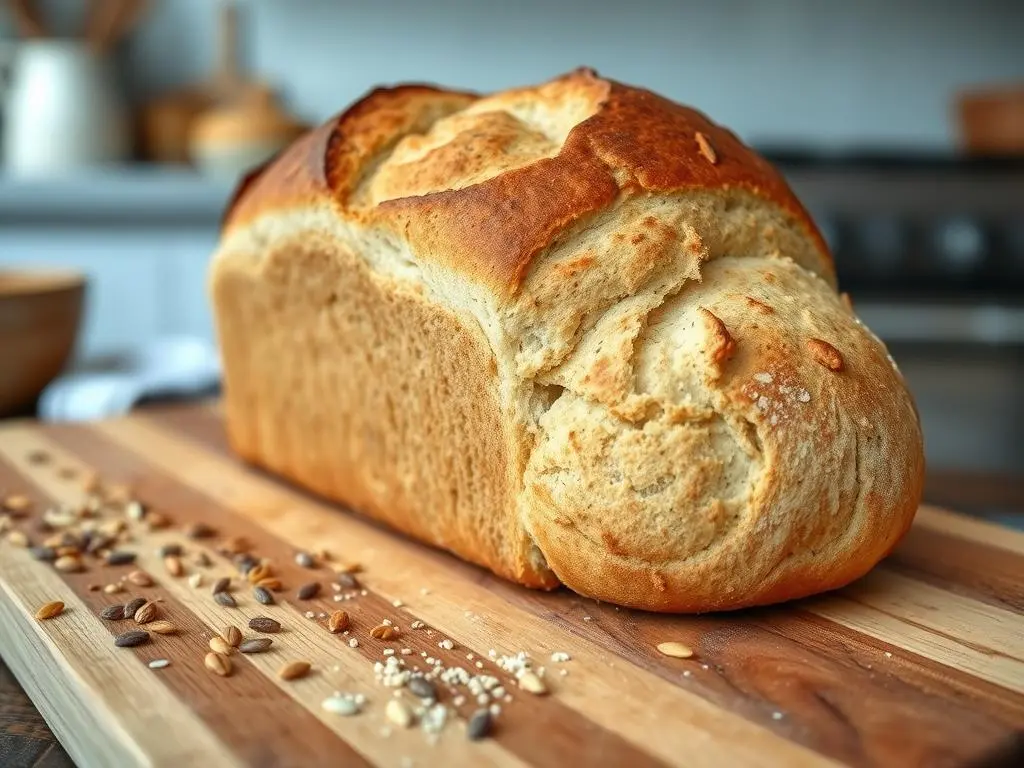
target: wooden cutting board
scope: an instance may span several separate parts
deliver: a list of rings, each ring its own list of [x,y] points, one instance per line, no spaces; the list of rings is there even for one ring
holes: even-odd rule
[[[72,756],[83,766],[496,765],[681,765],[685,766],[982,765],[1021,746],[1024,706],[1024,535],[936,509],[923,508],[912,531],[894,555],[862,581],[838,593],[775,608],[705,617],[668,617],[621,610],[561,591],[550,595],[517,588],[457,560],[387,531],[239,464],[226,447],[215,405],[156,412],[92,426],[11,425],[0,430],[0,489],[28,495],[35,511],[14,523],[38,543],[37,517],[53,503],[81,503],[84,473],[95,470],[106,483],[127,483],[147,508],[165,513],[173,525],[150,533],[134,521],[136,566],[112,567],[90,559],[85,573],[60,573],[8,540],[0,541],[0,651]],[[375,679],[374,667],[387,648],[410,666],[425,666],[424,653],[450,667],[497,676],[507,692],[490,739],[468,741],[464,720],[479,707],[470,694],[460,701],[441,687],[449,721],[437,735],[387,721],[384,708],[395,692]],[[243,628],[257,614],[276,618],[284,626],[264,655],[232,655],[232,676],[218,677],[203,667],[209,638],[228,623]],[[112,637],[132,625],[98,619],[100,609],[138,595],[161,599],[160,610],[180,631],[135,648],[115,648]],[[271,559],[284,585],[274,606],[259,605],[217,546],[234,535],[249,539],[257,555]],[[525,650],[544,671],[550,695],[528,694],[488,657],[492,648],[498,656]],[[134,567],[151,572],[157,585],[110,595],[89,587],[117,582]],[[366,696],[361,713],[347,717],[325,711],[320,703],[335,691]],[[331,566],[361,562],[361,590],[334,592]],[[172,578],[155,550],[169,542],[183,545],[186,575]],[[219,575],[234,575],[237,609],[215,604],[209,586]],[[319,616],[343,608],[352,616],[350,635],[330,634]],[[297,550],[329,549],[331,563],[310,571],[294,562]],[[277,678],[278,669],[293,659],[312,662],[312,673],[292,682]],[[36,608],[51,599],[66,602],[65,613],[45,622],[34,619]],[[656,648],[666,641],[682,642],[696,652],[689,660],[664,656]],[[390,618],[401,634],[391,643],[372,638],[370,630]],[[318,599],[298,601],[295,590],[311,580],[324,585]],[[190,540],[183,531],[198,522],[215,528],[215,537]],[[213,560],[207,568],[193,564],[200,550]],[[155,658],[171,661],[163,670],[147,667]],[[552,661],[552,653],[567,653],[570,661]],[[202,574],[198,589],[187,577]]]

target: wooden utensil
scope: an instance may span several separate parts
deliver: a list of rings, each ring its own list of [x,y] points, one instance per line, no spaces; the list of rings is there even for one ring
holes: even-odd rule
[[[562,591],[542,593],[520,588],[270,478],[231,455],[216,406],[190,406],[78,427],[15,425],[0,429],[0,488],[29,495],[37,512],[63,504],[79,509],[92,471],[109,487],[127,482],[146,510],[171,517],[131,523],[136,564],[116,569],[89,558],[84,573],[63,573],[0,538],[0,652],[78,763],[129,768],[138,765],[401,765],[409,755],[429,765],[734,766],[858,766],[989,765],[1024,727],[1024,534],[925,506],[901,546],[865,579],[835,593],[770,608],[706,616],[662,616],[615,608]],[[419,707],[410,686],[386,687],[373,663],[399,659],[409,668],[432,669],[425,656],[470,675],[492,674],[504,688],[490,738],[469,742],[464,724],[482,706],[455,675],[433,682],[448,721],[436,736],[388,720],[386,704],[395,697]],[[115,648],[113,636],[138,625],[104,621],[98,615],[104,606],[153,597],[178,634],[155,634],[138,648]],[[223,678],[203,667],[209,638],[235,624],[245,638],[274,638],[265,653],[230,655],[233,672]],[[283,586],[274,606],[261,605],[232,561],[215,553],[240,549],[267,560]],[[534,695],[489,655],[528,653],[535,667],[544,667],[547,695]],[[108,595],[89,586],[122,581],[132,567],[153,575],[157,584]],[[178,578],[169,573],[158,549],[180,543],[188,573]],[[289,661],[311,661],[312,674],[301,680],[281,680],[277,672]],[[229,575],[235,608],[215,603],[209,585]],[[284,626],[280,633],[265,636],[247,626],[253,616],[269,616]],[[42,622],[33,617],[39,606],[55,599],[67,603],[62,616]],[[327,617],[339,608],[349,614],[349,635],[330,633]],[[312,570],[297,562],[296,551],[328,550]],[[312,600],[297,599],[299,586],[317,580],[325,588]],[[101,526],[126,519],[119,505],[91,522]],[[372,637],[385,618],[399,634],[391,642]],[[335,572],[355,562],[363,568],[346,587]],[[657,650],[665,642],[689,646],[692,658]],[[360,710],[332,695],[335,691],[367,697]],[[298,450],[317,435],[297,427],[291,436]],[[197,523],[217,531],[210,539],[187,538]],[[19,524],[39,544],[32,517]],[[161,658],[170,665],[157,671],[146,664]],[[202,553],[213,565],[196,564]]]

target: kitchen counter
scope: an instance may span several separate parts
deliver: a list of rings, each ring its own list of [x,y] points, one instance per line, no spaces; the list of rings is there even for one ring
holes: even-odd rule
[[[25,694],[4,663],[0,659],[0,764],[8,768],[67,768],[75,765],[51,732],[43,718]],[[924,498],[931,503],[979,515],[1018,527],[1024,527],[1024,477],[1007,476],[957,471],[942,471],[929,474]],[[990,762],[985,768],[1020,764],[1013,761],[1021,755],[1008,756],[1005,762]]]

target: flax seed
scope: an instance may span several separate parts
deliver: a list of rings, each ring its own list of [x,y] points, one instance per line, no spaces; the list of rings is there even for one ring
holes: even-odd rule
[[[312,582],[306,584],[299,588],[297,595],[300,600],[309,600],[314,598],[319,594],[321,587],[320,582]]]
[[[224,607],[235,608],[237,604],[233,596],[229,593],[225,591],[217,591],[213,596],[215,601],[220,605]]]
[[[253,590],[253,594],[257,602],[264,605],[272,605],[275,603],[275,599],[269,590],[260,586],[256,586]]]
[[[231,584],[231,579],[228,577],[219,577],[214,583],[211,589],[211,593],[215,595],[221,592],[226,592],[229,588]]]
[[[147,643],[150,639],[149,633],[143,630],[131,630],[116,636],[114,640],[115,647],[135,647]]]
[[[139,597],[132,600],[125,604],[123,612],[123,619],[133,619],[138,610],[147,603],[147,599]]]
[[[133,564],[136,559],[136,553],[123,550],[112,550],[107,553],[105,560],[106,564],[110,566],[119,566]]]
[[[281,626],[279,622],[268,617],[258,616],[249,620],[248,625],[250,629],[265,633],[275,633],[280,632]]]
[[[238,647],[239,652],[246,654],[262,653],[269,649],[273,642],[271,638],[265,637],[254,638],[243,640]]]

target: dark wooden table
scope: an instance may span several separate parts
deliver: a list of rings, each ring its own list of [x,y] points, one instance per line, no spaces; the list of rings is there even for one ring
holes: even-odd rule
[[[73,762],[58,742],[44,720],[0,658],[0,767],[5,768],[74,768]],[[978,515],[1015,518],[1019,514],[1024,527],[1024,477],[1012,477],[957,471],[944,471],[929,474],[925,494],[926,500],[934,504]]]

